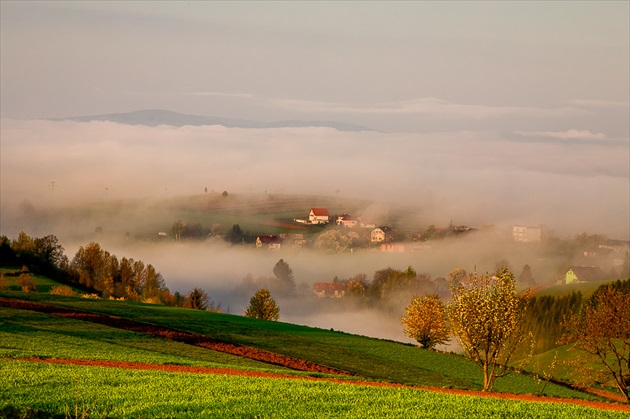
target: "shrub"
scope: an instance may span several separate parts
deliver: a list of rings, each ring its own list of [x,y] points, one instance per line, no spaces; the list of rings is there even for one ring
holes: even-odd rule
[[[69,296],[76,296],[79,294],[78,293],[68,286],[63,285],[61,286],[53,286],[49,292],[49,293],[54,295]]]
[[[31,276],[31,275],[27,273],[23,273],[19,275],[18,284],[21,288],[23,292],[28,292],[28,293],[37,291],[37,289],[36,285],[32,283]]]

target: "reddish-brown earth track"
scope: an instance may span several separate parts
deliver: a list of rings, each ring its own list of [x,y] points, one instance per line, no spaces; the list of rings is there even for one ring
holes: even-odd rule
[[[603,409],[630,412],[630,405],[624,404],[521,394],[486,392],[457,389],[448,389],[433,387],[416,387],[399,384],[358,380],[354,379],[348,380],[332,378],[302,376],[287,374],[235,369],[177,365],[103,360],[39,358],[22,358],[23,361],[39,362],[143,370],[155,370],[178,373],[235,375],[252,377],[298,379],[303,380],[322,380],[346,384],[401,388],[411,388],[448,394],[485,397],[538,402],[565,403]],[[169,329],[111,316],[81,312],[25,301],[0,298],[0,306],[41,312],[52,315],[93,322],[121,329],[147,334],[249,358],[302,371],[349,375],[349,373],[310,362],[254,348],[233,344],[208,337]],[[599,396],[615,401],[622,401],[621,396],[608,392],[593,392]]]

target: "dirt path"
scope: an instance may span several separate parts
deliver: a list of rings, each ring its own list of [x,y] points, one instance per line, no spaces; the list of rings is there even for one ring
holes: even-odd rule
[[[350,373],[308,361],[260,349],[231,343],[205,336],[171,329],[117,317],[91,313],[81,312],[63,308],[19,300],[0,298],[0,306],[40,312],[50,315],[69,318],[96,323],[116,328],[163,338],[213,350],[243,357],[275,365],[279,365],[295,370],[330,374],[351,375]]]
[[[558,398],[545,396],[538,396],[526,394],[519,394],[488,392],[430,387],[418,387],[391,383],[357,380],[348,380],[331,378],[298,376],[289,374],[276,373],[225,368],[220,368],[166,364],[158,364],[104,360],[37,358],[21,358],[12,360],[58,364],[141,370],[151,370],[177,373],[200,374],[216,374],[251,377],[293,379],[297,380],[320,381],[334,382],[340,384],[381,387],[414,389],[446,394],[494,398],[532,402],[562,403],[590,407],[598,409],[630,412],[630,405],[575,399]]]

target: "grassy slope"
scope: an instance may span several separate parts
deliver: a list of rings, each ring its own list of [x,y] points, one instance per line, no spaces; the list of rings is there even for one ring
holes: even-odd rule
[[[601,281],[597,281],[573,284],[568,284],[552,285],[544,288],[536,292],[534,296],[546,296],[559,297],[567,295],[573,292],[580,292],[584,298],[588,298],[601,286],[613,282],[613,280],[605,280]]]
[[[436,418],[452,417],[471,418],[504,417],[535,418],[609,418],[624,417],[624,413],[557,403],[542,403],[439,394],[407,388],[381,388],[340,384],[318,381],[241,377],[217,375],[179,374],[160,372],[45,364],[0,360],[0,416],[19,417],[36,417],[19,415],[29,407],[43,417],[83,417],[142,418],[256,417],[319,418],[323,417],[350,418],[378,417],[383,418],[419,417]]]
[[[343,333],[282,323],[261,321],[233,315],[117,301],[89,300],[56,296],[45,294],[27,294],[4,291],[0,296],[21,298],[91,312],[114,315],[180,330],[203,334],[239,344],[249,345],[339,368],[370,379],[416,385],[481,389],[481,371],[477,366],[460,356],[417,349],[411,345],[351,335]],[[153,357],[161,358],[154,351],[165,353],[177,357],[168,362],[188,363],[195,362],[213,362],[232,363],[229,359],[220,359],[209,355],[205,358],[196,350],[185,351],[174,343],[156,346],[152,339],[129,335],[115,329],[104,332],[101,339],[98,334],[89,334],[89,330],[98,330],[94,324],[86,326],[79,322],[63,319],[49,320],[47,316],[39,317],[47,327],[39,326],[36,318],[27,315],[21,323],[15,313],[9,313],[4,315],[15,320],[10,323],[3,323],[0,330],[10,334],[27,334],[34,343],[21,351],[34,355],[64,357],[71,349],[63,353],[58,345],[68,336],[79,341],[69,343],[85,350],[74,353],[91,353],[88,347],[106,341],[115,346],[105,351],[95,352],[107,359],[115,357],[117,345],[123,351],[129,351],[133,348],[150,352]],[[539,388],[534,380],[529,377],[517,374],[512,374],[497,381],[495,390],[519,393],[538,394]],[[586,394],[549,384],[544,393],[566,397],[589,398]],[[15,356],[16,352],[6,352],[11,348],[3,348],[4,354]],[[39,334],[32,335],[28,328],[35,328]],[[142,352],[137,352],[134,357],[149,356]],[[6,330],[9,324],[19,329]],[[35,344],[41,336],[42,344]]]

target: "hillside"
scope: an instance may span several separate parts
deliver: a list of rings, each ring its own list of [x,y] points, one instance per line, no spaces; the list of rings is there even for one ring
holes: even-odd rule
[[[37,413],[34,417],[58,417],[49,413],[71,409],[86,413],[108,412],[107,417],[213,417],[226,415],[249,416],[265,410],[264,416],[313,417],[329,416],[344,417],[399,417],[431,407],[432,417],[442,417],[446,414],[462,417],[487,417],[488,413],[525,414],[546,417],[617,416],[613,409],[629,410],[591,394],[549,382],[543,385],[530,376],[516,373],[498,380],[495,387],[498,393],[484,394],[504,399],[486,399],[480,405],[481,372],[475,364],[458,355],[418,349],[412,345],[285,323],[264,321],[227,314],[122,301],[66,297],[44,293],[55,283],[46,277],[35,277],[38,293],[25,293],[8,289],[0,291],[0,370],[6,378],[0,386],[0,417],[21,417],[30,409]],[[212,394],[182,402],[183,394],[198,394],[210,390]],[[429,393],[428,397],[417,392],[421,388],[446,394]],[[300,400],[319,400],[317,407]],[[551,401],[562,404],[534,403],[530,401]],[[160,394],[159,401],[153,396],[157,390]],[[37,385],[43,380],[46,390]],[[108,396],[99,392],[106,387]]]
[[[211,338],[216,341],[244,347],[250,347],[324,366],[366,379],[411,385],[446,387],[465,389],[481,389],[481,373],[478,366],[458,355],[418,349],[412,345],[279,322],[267,322],[233,315],[154,305],[116,301],[75,298],[36,293],[29,294],[13,291],[1,291],[0,298],[5,299],[0,304],[6,321],[3,328],[24,327],[17,318],[31,311],[6,307],[10,300],[21,300],[72,311],[128,320],[137,323]],[[496,382],[496,390],[518,393],[534,393],[538,391],[536,383],[532,378],[518,374],[512,374]],[[86,321],[104,323],[86,317],[72,316],[72,320],[38,314],[29,320],[30,313],[26,318],[31,327],[39,330],[47,328],[37,324],[38,320],[45,320],[63,328],[71,328],[73,323],[83,329]],[[32,342],[24,347],[21,343],[2,355],[16,357],[51,356],[49,352],[40,353],[32,347],[50,348],[50,341],[39,346]],[[560,386],[549,386],[549,394],[567,397],[589,398],[587,394],[568,389]],[[106,323],[107,332],[119,339],[120,329],[126,330],[122,321]],[[98,345],[100,339],[95,340],[91,330],[86,336],[78,330],[74,337],[87,340],[86,346]],[[144,333],[144,339],[151,341],[162,336]],[[64,346],[63,340],[53,333],[57,340],[55,347]],[[73,357],[83,357],[91,352],[77,353]],[[199,362],[193,357],[189,362]]]

